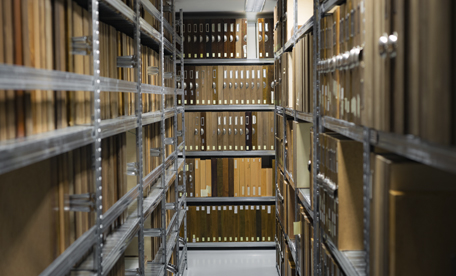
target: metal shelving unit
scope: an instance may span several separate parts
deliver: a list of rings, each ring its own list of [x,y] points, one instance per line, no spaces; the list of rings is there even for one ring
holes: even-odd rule
[[[275,156],[275,151],[273,150],[258,150],[256,151],[190,151],[186,153],[187,158],[188,157],[249,157],[270,156]]]
[[[265,58],[263,59],[187,59],[185,60],[185,64],[190,65],[273,65],[274,63],[274,59],[272,58]]]
[[[75,0],[84,8],[88,9],[92,17],[92,28],[91,59],[93,63],[93,71],[91,75],[85,75],[59,71],[38,69],[12,65],[0,65],[0,88],[10,90],[91,91],[93,96],[93,113],[91,125],[70,127],[0,143],[0,174],[91,144],[93,149],[92,164],[94,171],[95,225],[76,240],[39,275],[66,275],[70,273],[76,275],[107,275],[134,237],[138,237],[138,261],[136,270],[127,270],[125,275],[163,275],[166,270],[182,275],[187,266],[186,244],[180,253],[177,243],[180,227],[183,222],[186,228],[186,196],[178,198],[178,191],[185,191],[185,179],[182,187],[178,185],[178,174],[182,169],[185,176],[184,164],[185,160],[185,132],[177,130],[177,120],[180,115],[184,123],[184,105],[177,107],[177,95],[183,95],[183,89],[165,87],[164,55],[173,55],[173,72],[177,72],[176,67],[178,56],[180,66],[184,66],[182,38],[175,31],[176,22],[173,0],[167,12],[172,12],[172,23],[163,18],[164,10],[163,0],[160,3],[160,9],[155,8],[148,0],[137,0],[133,10],[119,0],[93,0],[89,1]],[[108,210],[103,213],[101,188],[101,139],[135,129],[136,131],[136,161],[132,173],[137,179],[137,185],[129,191]],[[100,77],[99,72],[100,52],[104,50],[99,48],[99,21],[105,22],[134,38],[135,55],[128,57],[134,65],[135,82]],[[135,115],[100,121],[100,91],[135,93],[136,98]],[[144,221],[160,203],[162,207],[161,248],[153,265],[158,273],[150,274],[144,264],[144,245],[144,234],[154,229],[144,229]],[[143,173],[142,126],[155,123],[161,123],[161,146],[159,150],[162,163],[144,178]],[[141,45],[147,45],[158,51],[160,56],[161,86],[141,84]],[[142,114],[142,94],[154,94],[161,95],[161,110]],[[156,30],[140,17],[141,5],[160,22],[160,31]],[[134,210],[125,220],[123,224],[105,236],[106,229],[121,215],[129,209]],[[165,137],[165,119],[174,118],[173,137]],[[171,186],[175,187],[175,202],[166,203],[166,193]],[[170,224],[166,226],[166,212],[171,203],[175,212]],[[173,108],[165,109],[165,94],[174,96]],[[173,38],[171,44],[164,36],[165,29],[171,33]],[[173,150],[166,155],[165,146],[172,146]],[[177,136],[181,136],[184,142],[178,146]],[[173,254],[176,266],[168,263]],[[179,23],[182,27],[183,14],[181,10]],[[175,48],[176,42],[181,45],[180,51]],[[180,79],[182,85],[184,77],[182,72]],[[147,188],[148,194],[144,198],[144,192]],[[78,268],[73,266],[79,262]]]
[[[271,105],[188,105],[185,107],[185,111],[220,111],[221,108],[225,111],[273,111],[275,106]]]

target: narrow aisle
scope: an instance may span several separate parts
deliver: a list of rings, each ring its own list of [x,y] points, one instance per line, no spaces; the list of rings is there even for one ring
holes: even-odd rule
[[[275,250],[242,250],[202,251],[192,251],[192,250],[188,252],[188,269],[184,276],[258,276],[277,276]]]

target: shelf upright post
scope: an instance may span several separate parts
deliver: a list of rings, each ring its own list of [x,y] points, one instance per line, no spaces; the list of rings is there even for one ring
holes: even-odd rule
[[[365,268],[365,275],[369,275],[370,267],[369,259],[370,253],[370,206],[372,183],[371,175],[370,156],[371,149],[370,142],[370,138],[371,134],[369,128],[365,127],[363,133],[364,133],[363,148],[363,188],[364,196],[363,200],[364,206],[364,238]]]
[[[183,40],[184,42],[183,33],[183,11],[181,8],[179,11],[179,29],[181,32],[180,38],[181,44],[181,54],[180,61],[181,69],[180,80],[181,84],[180,87],[184,88],[184,45]],[[187,196],[186,185],[186,159],[185,144],[182,150],[182,155],[184,160],[183,175],[183,194],[185,197],[184,210],[187,210],[187,205],[186,200]],[[184,130],[185,122],[185,107],[184,94],[182,94],[182,98],[181,103],[183,109],[184,107],[184,112],[181,113],[182,119],[182,125],[183,127],[182,132],[183,142],[185,143],[185,128]],[[184,242],[187,243],[187,212],[184,217]],[[187,254],[187,250],[185,250],[184,254],[185,268],[188,269]],[[183,276],[183,274],[185,273],[181,272]]]
[[[319,0],[314,0],[314,21],[315,19],[313,30],[313,51],[314,59],[313,70],[312,74],[313,78],[313,120],[314,126],[313,149],[313,159],[316,164],[312,164],[313,182],[313,198],[314,218],[313,222],[314,226],[314,275],[317,276],[321,274],[321,265],[319,261],[321,236],[320,230],[319,193],[317,178],[319,167],[320,155],[318,151],[321,117],[320,119],[319,94],[320,86],[317,68],[320,58],[319,46],[321,42],[320,33],[320,9]]]
[[[139,275],[144,275],[145,270],[144,265],[144,224],[143,201],[143,148],[142,117],[142,112],[143,108],[142,104],[141,81],[142,83],[141,68],[141,49],[140,26],[140,0],[135,0],[135,31],[134,36],[135,44],[135,64],[136,62],[135,74],[137,85],[137,90],[135,102],[135,114],[137,122],[136,135],[136,155],[137,159],[136,161],[138,193],[138,209],[139,224],[138,237]]]
[[[173,56],[173,72],[172,84],[174,87],[173,106],[174,110],[173,131],[173,138],[175,159],[174,164],[174,170],[176,173],[175,184],[175,205],[174,207],[176,216],[175,225],[173,231],[179,233],[179,206],[178,185],[179,181],[178,174],[178,144],[177,133],[178,129],[177,124],[178,113],[177,104],[177,87],[175,79],[176,73],[176,53],[177,55],[176,46],[176,25],[174,0],[171,0],[172,32]],[[178,234],[174,249],[174,259],[177,266],[179,269],[179,249]]]
[[[166,176],[166,147],[165,140],[166,136],[165,127],[165,84],[164,51],[164,16],[163,18],[164,10],[164,1],[160,0],[160,19],[159,17],[160,25],[160,47],[159,51],[160,59],[160,64],[159,62],[161,84],[162,88],[161,99],[161,122],[160,126],[161,138],[161,161],[162,165],[161,180],[162,187],[161,210],[161,226],[162,230],[161,237],[161,245],[163,253],[163,257],[162,264],[164,266],[164,270],[166,270],[167,253],[166,250],[167,248],[166,241],[167,236],[166,231],[167,227],[166,226],[166,185],[167,185],[165,180]]]
[[[89,6],[92,14],[92,50],[93,72],[93,113],[92,119],[93,129],[92,135],[95,141],[92,144],[92,163],[94,171],[94,177],[96,201],[95,210],[96,208],[96,239],[94,251],[94,269],[97,275],[102,275],[103,271],[102,262],[103,234],[104,230],[103,225],[102,185],[102,181],[101,138],[101,132],[100,123],[101,119],[100,102],[100,68],[99,29],[99,0],[92,0]]]

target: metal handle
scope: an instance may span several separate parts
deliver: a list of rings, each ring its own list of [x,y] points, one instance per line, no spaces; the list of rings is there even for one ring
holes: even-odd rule
[[[226,86],[226,82],[223,83],[223,87],[225,90]]]
[[[246,135],[249,135],[249,131],[247,127],[246,129],[246,133],[245,131]]]
[[[187,87],[187,83],[185,81],[184,85],[184,89],[188,88]]]
[[[268,35],[265,35],[265,42],[268,42]]]
[[[193,178],[191,174],[189,176],[189,182],[193,182]]]
[[[204,135],[204,130],[205,129],[201,128],[200,133],[202,135]]]
[[[243,83],[241,81],[240,86],[241,90],[243,87]]]
[[[194,41],[196,44],[197,40],[197,36],[194,35]]]
[[[216,36],[218,37],[218,42],[222,41],[221,40],[221,36],[220,35]]]
[[[181,87],[181,83],[179,82],[177,86],[178,86],[178,89],[182,88]]]
[[[263,87],[265,90],[266,86],[266,82],[263,82]]]
[[[212,42],[215,42],[215,37],[216,36],[212,35]]]
[[[217,135],[220,135],[221,132],[219,128],[217,131]]]
[[[251,84],[251,88],[254,89],[255,87],[255,85],[253,81]]]
[[[225,34],[224,36],[224,42],[228,41],[227,40],[227,36]]]
[[[229,85],[229,89],[233,88],[232,87],[232,83],[230,81]]]
[[[258,37],[258,41],[261,42],[262,40],[262,36],[260,34]]]
[[[215,89],[216,89],[216,83],[214,81],[212,84],[212,88]]]
[[[198,131],[195,127],[194,131],[194,135],[198,135]]]
[[[209,36],[206,35],[206,43],[210,42],[209,41]]]
[[[200,35],[200,43],[204,42],[203,41],[203,36]]]
[[[244,39],[244,42],[247,42],[247,35],[245,35],[243,39]]]
[[[234,86],[236,90],[238,87],[238,83],[235,83],[235,86]]]
[[[223,135],[227,134],[226,133],[226,129],[224,127],[223,131]]]
[[[228,131],[229,136],[230,134],[231,136],[232,131],[230,128]]]
[[[199,88],[199,84],[197,82],[195,85],[196,90],[197,89]]]
[[[252,128],[252,135],[255,135],[255,128]]]
[[[386,33],[380,37],[378,43],[378,47],[379,53],[382,58],[385,58],[387,54],[388,50],[388,36]]]
[[[271,84],[271,88],[274,88],[275,86],[275,81],[272,81]]]
[[[190,89],[193,89],[193,84],[194,83],[190,82]]]
[[[236,128],[234,134],[237,135],[237,131],[238,132]]]
[[[235,40],[237,43],[239,41],[239,37],[240,36],[236,35]]]
[[[230,35],[230,42],[233,42],[234,38],[233,35]]]
[[[249,88],[249,84],[250,83],[246,82],[246,88]]]
[[[390,56],[390,58],[395,58],[396,56],[397,44],[398,36],[397,32],[392,33],[394,34],[389,35],[388,40],[388,52]]]
[[[240,131],[240,135],[243,135],[243,129],[238,130]]]

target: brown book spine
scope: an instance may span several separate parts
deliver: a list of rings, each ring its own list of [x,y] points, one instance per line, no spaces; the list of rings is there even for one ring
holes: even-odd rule
[[[223,192],[222,196],[224,197],[228,197],[230,196],[229,193],[229,159],[227,158],[222,158],[222,166],[224,174],[223,181]]]
[[[224,173],[223,163],[223,159],[221,158],[217,158],[217,193],[217,197],[223,197],[224,192],[224,188],[223,186],[224,182],[223,171]]]
[[[212,188],[212,195],[213,197],[217,197],[218,195],[217,191],[218,175],[217,160],[216,158],[212,158],[211,160],[212,182],[211,180]]]
[[[233,158],[229,158],[228,161],[228,185],[229,183],[228,192],[228,196],[230,197],[234,197],[234,160]]]

